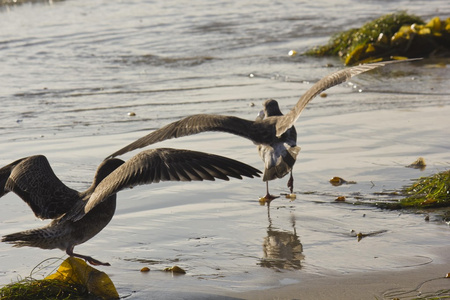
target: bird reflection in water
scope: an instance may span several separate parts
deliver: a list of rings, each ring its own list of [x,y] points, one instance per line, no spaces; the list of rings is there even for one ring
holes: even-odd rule
[[[295,216],[291,213],[291,222],[293,231],[280,230],[272,226],[272,221],[270,215],[270,206],[268,206],[268,217],[269,225],[267,229],[267,235],[264,239],[263,246],[263,251],[264,255],[258,264],[263,267],[278,269],[282,269],[293,270],[301,268],[301,262],[304,258],[303,251],[303,247],[296,232],[295,223]]]

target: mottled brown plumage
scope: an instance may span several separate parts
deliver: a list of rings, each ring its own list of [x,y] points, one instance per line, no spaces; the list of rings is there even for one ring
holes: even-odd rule
[[[31,208],[37,217],[45,219],[54,219],[51,223],[44,227],[7,235],[2,238],[2,242],[9,242],[18,247],[27,246],[49,249],[59,248],[69,255],[82,258],[94,265],[110,265],[87,256],[73,253],[74,247],[85,242],[100,232],[110,221],[115,213],[116,203],[116,193],[128,187],[145,184],[156,183],[160,181],[196,181],[221,179],[228,180],[231,176],[242,180],[242,176],[251,177],[259,177],[260,171],[250,166],[234,160],[219,156],[195,151],[162,148],[144,151],[136,155],[126,162],[119,159],[107,159],[98,168],[92,184],[85,192],[78,192],[68,187],[56,177],[46,157],[42,155],[32,156],[20,159],[0,169],[0,197],[12,191],[22,198]]]

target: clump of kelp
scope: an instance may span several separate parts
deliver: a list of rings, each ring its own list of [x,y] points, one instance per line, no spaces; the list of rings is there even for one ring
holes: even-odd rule
[[[43,262],[33,269],[30,276],[22,280],[5,286],[0,289],[0,299],[4,300],[35,299],[119,299],[119,296],[110,278],[104,273],[86,264],[86,262],[77,258],[69,257],[59,266],[55,273],[51,274],[40,280],[33,278],[33,274],[36,269],[45,268],[44,264],[47,260]]]
[[[435,56],[450,56],[450,17],[443,21],[437,16],[427,23],[417,16],[408,14],[405,12],[400,12],[385,15],[365,24],[360,28],[356,28],[334,35],[330,40],[327,45],[316,47],[306,52],[305,55],[318,56],[338,56],[342,58],[346,65],[351,65],[390,59],[393,57],[407,57],[411,58]]]
[[[427,177],[421,177],[414,183],[404,189],[404,194],[408,196],[399,202],[404,207],[439,207],[450,206],[450,170],[446,171]]]
[[[383,203],[377,203],[378,206],[385,208],[395,209],[410,208],[429,208],[450,207],[450,170],[449,170],[429,176],[420,178],[410,185],[403,189],[402,193],[405,197],[397,202]]]
[[[27,278],[5,286],[0,289],[0,299],[5,300],[32,299],[97,299],[97,297],[90,295],[86,287],[81,284],[77,284],[55,280],[38,280],[31,278]]]

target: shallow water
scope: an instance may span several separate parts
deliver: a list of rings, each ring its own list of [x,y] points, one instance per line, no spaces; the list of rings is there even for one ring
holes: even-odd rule
[[[276,199],[269,208],[259,205],[258,199],[265,191],[261,179],[205,183],[162,183],[120,192],[117,212],[111,223],[97,236],[75,250],[112,263],[111,267],[100,268],[110,275],[122,296],[169,298],[187,293],[253,290],[297,282],[310,274],[335,275],[374,270],[402,269],[439,260],[432,248],[448,246],[449,226],[431,217],[431,222],[424,222],[424,213],[416,214],[335,203],[335,197],[346,196],[349,201],[381,199],[377,193],[399,189],[415,178],[447,169],[450,161],[449,120],[449,71],[446,60],[427,61],[391,66],[358,77],[346,84],[329,89],[327,98],[318,98],[311,102],[296,124],[301,151],[294,172],[296,200]],[[446,1],[434,1],[425,6],[420,1],[372,1],[362,4],[357,1],[334,1],[247,2],[240,4],[226,2],[140,1],[61,1],[50,4],[44,2],[0,7],[0,75],[2,108],[0,112],[0,164],[5,165],[19,158],[40,153],[47,156],[57,175],[71,187],[81,190],[87,188],[98,164],[104,157],[153,129],[192,113],[219,113],[254,119],[266,98],[279,99],[283,111],[287,111],[313,82],[343,66],[338,60],[287,56],[291,48],[301,52],[314,45],[325,43],[332,33],[360,25],[380,15],[402,9],[428,20],[434,16],[449,17],[450,8]],[[168,141],[155,146],[193,149],[224,155],[263,168],[252,142],[237,137],[219,133],[206,133],[184,139]],[[0,243],[0,285],[27,276],[37,264],[49,257],[65,257],[61,251],[19,248]],[[0,200],[0,235],[44,225],[16,195],[9,194]],[[176,264],[187,270],[187,275],[173,277],[159,270]],[[424,172],[404,167],[421,155],[428,164]],[[270,182],[271,191],[278,194],[287,192],[286,179]],[[327,182],[335,175],[358,183],[334,187]],[[380,232],[358,242],[352,231],[365,233]],[[148,275],[138,272],[145,265],[153,269]]]

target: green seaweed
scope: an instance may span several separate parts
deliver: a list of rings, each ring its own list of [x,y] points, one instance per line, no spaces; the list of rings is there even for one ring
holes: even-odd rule
[[[119,299],[114,287],[114,293],[107,293],[109,287],[109,291],[111,286],[108,282],[109,278],[102,276],[98,276],[99,273],[103,273],[89,266],[82,260],[77,258],[69,257],[56,269],[54,263],[60,261],[60,259],[50,258],[43,261],[33,268],[29,276],[4,286],[0,288],[0,300],[7,300],[44,299]],[[45,277],[44,279],[39,280],[34,277],[42,276],[50,270],[54,273]],[[81,280],[87,278],[87,282]],[[77,277],[81,272],[81,276]],[[86,278],[79,278],[85,276]],[[79,265],[76,265],[77,261]]]
[[[424,24],[424,21],[419,17],[407,14],[407,13],[403,11],[398,13],[388,14],[365,24],[360,28],[354,28],[337,34],[332,37],[327,45],[314,48],[306,52],[307,55],[320,56],[338,55],[344,58],[357,49],[368,43],[378,41],[381,33],[385,38],[381,42],[386,42],[386,40],[390,40],[395,33],[404,25],[419,24]]]
[[[30,277],[7,285],[1,288],[0,289],[0,299],[5,300],[40,299],[98,299],[90,295],[86,287],[80,284],[75,284],[58,280],[37,280]]]
[[[422,177],[408,187],[404,188],[403,192],[407,197],[400,200],[399,204],[405,208],[412,207],[419,208],[442,207],[450,206],[450,170],[445,171],[428,177]]]
[[[377,207],[389,209],[428,209],[435,208],[450,207],[450,169],[430,176],[420,178],[410,185],[403,188],[401,194],[405,197],[397,201],[389,202],[376,202],[375,204]]]
[[[365,24],[360,28],[354,28],[334,35],[326,45],[313,48],[303,53],[306,55],[322,57],[323,56],[340,56],[344,61],[346,65],[350,65],[389,59],[396,56],[405,57],[424,57],[432,55],[440,55],[447,56],[450,52],[450,19],[441,22],[438,17],[433,19],[425,25],[424,21],[418,16],[408,14],[403,11],[397,13],[387,14]]]

